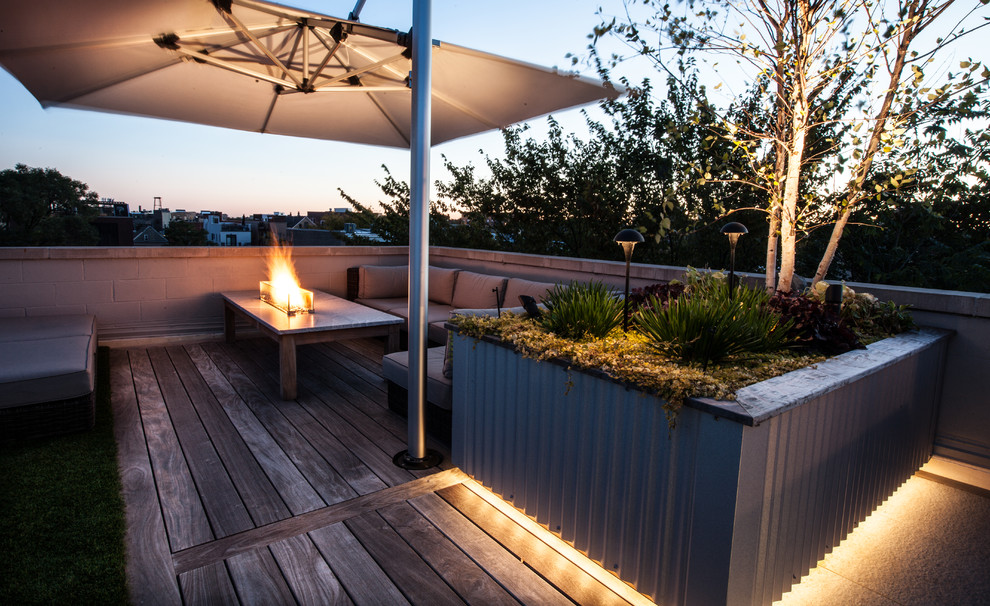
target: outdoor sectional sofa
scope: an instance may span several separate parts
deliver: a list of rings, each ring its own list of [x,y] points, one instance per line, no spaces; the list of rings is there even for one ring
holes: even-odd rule
[[[428,282],[428,340],[438,345],[427,349],[426,425],[431,434],[449,443],[451,418],[451,390],[452,362],[445,355],[448,332],[444,325],[452,313],[493,314],[507,306],[520,313],[519,297],[526,294],[540,302],[555,284],[512,277],[497,276],[456,269],[430,266]],[[403,329],[408,330],[408,266],[371,266],[349,267],[347,274],[347,298],[370,307],[401,317],[406,321]],[[389,406],[394,411],[406,416],[409,356],[407,350],[386,355],[383,359],[383,374],[387,382]]]
[[[0,441],[48,436],[93,428],[95,421],[94,396],[97,334],[95,317],[90,315],[0,318]]]

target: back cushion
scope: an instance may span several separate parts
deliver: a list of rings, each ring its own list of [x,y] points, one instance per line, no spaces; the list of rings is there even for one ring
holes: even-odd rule
[[[359,281],[358,298],[370,299],[404,297],[408,296],[408,266],[359,266]]]
[[[493,276],[466,271],[460,271],[457,276],[451,305],[455,308],[497,308],[496,294],[493,290],[497,287],[500,298],[506,281],[504,277]]]
[[[502,305],[506,307],[520,306],[519,295],[527,295],[533,297],[538,302],[542,302],[548,291],[552,289],[555,285],[554,283],[532,281],[515,278],[510,278],[508,281],[504,298]]]
[[[430,266],[429,269],[429,300],[442,304],[447,305],[451,304],[456,279],[460,270],[435,267]]]

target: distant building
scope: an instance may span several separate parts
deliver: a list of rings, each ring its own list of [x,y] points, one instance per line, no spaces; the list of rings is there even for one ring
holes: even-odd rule
[[[133,246],[134,222],[130,217],[124,216],[100,216],[92,218],[90,222],[97,230],[99,237],[98,246]]]
[[[153,247],[168,246],[168,239],[161,233],[149,225],[143,228],[133,236],[133,246],[149,246]]]
[[[100,216],[107,217],[116,217],[125,218],[129,216],[129,205],[124,202],[118,202],[111,198],[104,198],[96,202],[94,206],[98,209]]]
[[[250,227],[242,223],[223,221],[220,213],[209,211],[203,211],[200,215],[204,229],[207,233],[208,240],[220,246],[248,246],[252,243]]]

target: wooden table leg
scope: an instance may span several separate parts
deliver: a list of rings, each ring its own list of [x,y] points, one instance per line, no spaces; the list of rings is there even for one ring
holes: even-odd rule
[[[224,329],[225,341],[228,343],[234,343],[235,339],[235,314],[230,304],[225,302],[224,311]]]
[[[280,362],[280,374],[281,396],[283,400],[294,400],[297,396],[297,376],[296,347],[295,338],[289,334],[279,339]]]

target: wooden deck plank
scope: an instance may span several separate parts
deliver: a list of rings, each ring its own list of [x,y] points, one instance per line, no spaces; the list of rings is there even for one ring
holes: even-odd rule
[[[314,415],[327,430],[334,435],[346,449],[355,455],[376,475],[390,487],[409,481],[418,475],[395,466],[392,462],[392,458],[395,453],[383,450],[380,445],[369,439],[358,431],[333,409],[344,404],[342,400],[334,400],[335,407],[326,407],[311,391],[312,386],[308,380],[300,381],[297,400],[309,413]],[[266,390],[271,390],[273,385],[277,385],[277,380],[271,368],[266,368],[263,361],[260,362],[250,358],[244,350],[230,352],[237,360],[253,366],[251,374],[256,382]]]
[[[304,355],[307,361],[317,365],[324,372],[315,372],[311,369],[305,370],[304,380],[315,382],[307,384],[315,394],[339,394],[345,399],[339,404],[336,399],[331,402],[324,396],[320,396],[323,401],[337,411],[372,440],[380,445],[388,453],[394,454],[407,449],[408,431],[408,421],[387,408],[386,397],[383,393],[377,396],[379,403],[367,394],[357,390],[345,377],[352,375],[335,363],[333,353],[328,354],[326,348],[316,347],[308,350]],[[449,446],[428,435],[426,445],[444,456],[438,469],[448,469],[452,467]],[[428,475],[433,470],[415,470],[413,474],[419,476]]]
[[[360,542],[364,548],[393,581],[411,603],[429,605],[465,604],[446,583],[390,526],[378,513],[371,512],[363,515],[354,517],[344,522],[348,529]]]
[[[382,604],[401,606],[409,603],[380,567],[342,523],[336,523],[310,532],[309,535],[355,604],[359,606],[378,606]]]
[[[455,485],[438,491],[439,495],[539,574],[563,593],[579,604],[629,604],[557,552],[478,497],[462,485]]]
[[[175,604],[181,599],[170,555],[170,550],[142,425],[127,352],[114,348],[110,352],[111,399],[114,431],[123,496],[125,503],[127,564],[126,572],[130,600],[136,604]]]
[[[228,347],[217,343],[203,344],[203,349],[227,378],[235,390],[284,452],[326,502],[335,502],[340,500],[341,496],[351,494],[349,482],[343,481],[332,472],[333,466],[280,410],[277,406],[264,395],[241,367],[228,354]],[[236,353],[236,349],[229,349],[230,353]]]
[[[237,605],[239,601],[226,567],[222,561],[180,574],[179,580],[182,591],[182,598],[185,605],[192,606]]]
[[[187,464],[212,527],[216,536],[225,536],[243,531],[256,526],[246,508],[190,400],[166,351],[162,348],[154,348],[147,351],[162,393],[165,399],[175,432],[184,453]]]
[[[305,405],[320,404],[319,400],[304,385],[298,391],[296,402],[279,402],[279,408],[299,431],[303,433],[324,457],[329,464],[329,469],[335,470],[347,484],[349,490],[341,490],[340,495],[334,502],[340,502],[357,494],[367,494],[391,485],[377,473],[384,467],[377,461],[377,451],[364,449],[356,452],[343,442],[354,439],[350,435],[341,440],[339,436],[348,434],[346,423],[342,428],[339,418],[328,421],[314,418]],[[272,390],[277,384],[277,379],[271,368],[266,368],[263,360],[256,359],[250,350],[243,347],[227,349],[232,360],[251,373],[260,389]],[[397,474],[397,470],[385,469],[384,473],[393,479],[392,486],[408,479],[408,474]],[[374,461],[368,461],[366,455],[369,451]]]
[[[272,555],[267,548],[259,548],[228,558],[227,564],[235,588],[242,604],[264,606],[288,604],[295,604],[295,599]]]
[[[467,604],[506,605],[519,605],[518,601],[496,582],[481,568],[408,503],[402,503],[380,509],[379,513],[392,527],[455,591]]]
[[[257,525],[270,523],[286,517],[319,508],[326,504],[235,392],[210,359],[197,345],[184,348],[168,349],[178,370],[215,443],[227,453],[224,460]]]
[[[139,407],[170,545],[173,552],[213,540],[213,534],[175,433],[147,352],[142,350],[130,352],[130,363]]]
[[[464,481],[468,476],[458,469],[442,472],[395,487],[387,488],[372,494],[359,496],[349,501],[304,514],[185,550],[172,554],[176,571],[180,573],[237,555],[283,539],[295,536],[345,520],[379,508],[426,494]]]
[[[337,605],[345,606],[353,603],[309,537],[304,534],[273,543],[269,547],[284,575],[299,604],[306,606]]]
[[[355,384],[359,390],[376,390],[382,393],[386,392],[385,380],[382,376],[381,362],[374,364],[364,356],[356,355],[346,346],[339,343],[323,343],[321,348],[334,353],[330,358],[334,365],[339,366],[346,376],[350,376],[353,380],[361,382]]]
[[[308,376],[319,384],[345,397],[350,404],[400,439],[404,437],[406,429],[404,419],[387,409],[387,402],[385,394],[374,395],[357,389],[344,377],[347,373],[338,366],[333,364],[332,360],[327,354],[326,348],[315,347],[306,349],[303,353],[304,362],[308,363],[307,366],[320,365],[325,371],[321,373],[308,372]]]
[[[538,604],[550,606],[563,606],[572,604],[571,600],[558,591],[517,558],[507,551],[490,536],[437,495],[431,493],[410,500],[409,504],[422,514],[462,550],[505,587],[507,591],[523,604]]]

